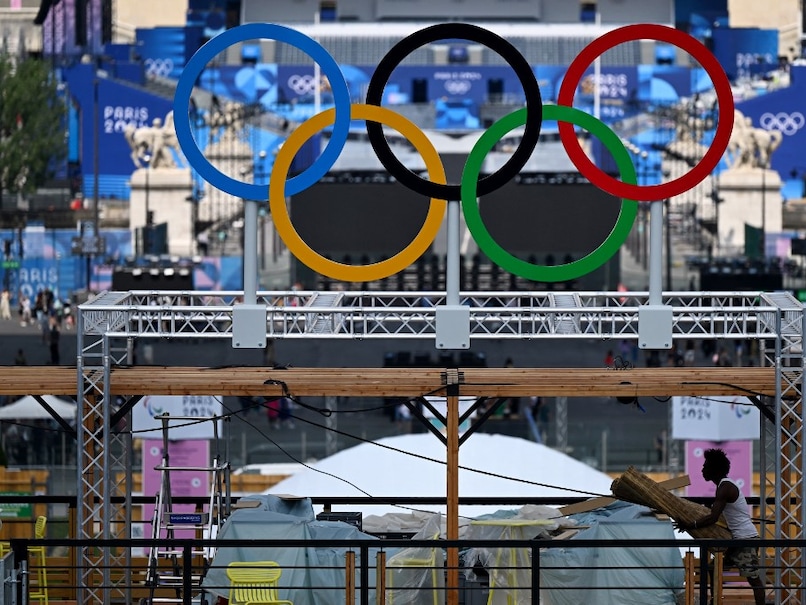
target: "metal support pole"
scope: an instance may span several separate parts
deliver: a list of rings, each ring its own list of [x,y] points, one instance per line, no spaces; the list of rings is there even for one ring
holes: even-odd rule
[[[460,305],[460,272],[459,268],[460,260],[460,214],[459,201],[448,201],[447,218],[447,242],[446,265],[446,301],[447,305]]]
[[[93,237],[97,239],[99,236],[99,130],[99,121],[100,117],[99,106],[99,81],[97,77],[93,79],[93,185]],[[87,254],[87,291],[91,291],[92,265],[91,255]]]
[[[258,213],[257,202],[248,200],[244,200],[244,255],[243,259],[244,273],[244,304],[253,305],[257,303],[257,245]]]
[[[650,202],[650,229],[649,244],[650,248],[649,259],[649,305],[661,305],[662,299],[663,247],[663,201]]]
[[[440,349],[470,349],[470,317],[469,308],[460,304],[460,233],[459,201],[454,200],[447,203],[447,242],[446,265],[446,304],[436,308],[436,346]]]
[[[669,291],[673,290],[672,265],[671,225],[670,220],[670,201],[668,198],[663,200],[664,212],[665,240],[665,255],[666,277],[666,290]]]

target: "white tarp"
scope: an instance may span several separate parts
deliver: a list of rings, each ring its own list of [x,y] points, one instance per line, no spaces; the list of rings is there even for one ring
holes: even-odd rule
[[[311,468],[299,472],[270,488],[267,493],[303,496],[348,496],[365,497],[413,495],[446,498],[447,485],[446,446],[430,432],[387,437],[371,443],[363,443],[311,464]],[[610,495],[612,477],[567,455],[540,444],[525,439],[495,434],[474,433],[459,447],[459,496],[534,497],[570,497],[591,494]],[[406,512],[403,508],[387,506],[351,506],[349,510],[378,515],[390,512]],[[473,518],[500,508],[481,505],[461,505],[460,515]],[[444,505],[419,505],[411,508],[446,513]]]
[[[8,405],[0,407],[0,420],[7,419],[51,419],[54,417],[32,396],[25,396],[19,400]],[[76,419],[77,409],[77,404],[63,400],[51,395],[43,395],[42,398],[61,418],[68,420],[72,420]]]

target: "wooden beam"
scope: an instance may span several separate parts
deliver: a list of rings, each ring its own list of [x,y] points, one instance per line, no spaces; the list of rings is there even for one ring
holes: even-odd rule
[[[290,368],[282,370],[251,366],[220,368],[137,366],[111,369],[111,393],[117,395],[189,395],[277,396],[286,393],[298,396],[408,397],[439,393],[445,384],[445,370],[440,368]],[[774,396],[776,370],[772,367],[666,367],[623,370],[591,368],[459,368],[459,395],[497,397],[557,396],[578,397],[609,396],[617,397],[666,397],[676,395],[706,396],[756,394]],[[77,374],[75,368],[64,366],[0,366],[0,393],[10,395],[77,395]]]

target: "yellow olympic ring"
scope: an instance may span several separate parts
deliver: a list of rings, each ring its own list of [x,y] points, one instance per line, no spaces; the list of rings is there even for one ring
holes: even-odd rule
[[[310,137],[335,122],[335,109],[328,109],[310,118],[296,128],[280,148],[275,159],[269,185],[269,204],[275,227],[282,240],[296,258],[307,266],[321,274],[337,280],[359,282],[379,280],[400,272],[415,262],[428,248],[435,239],[444,218],[447,201],[431,197],[428,213],[420,231],[405,248],[389,259],[366,265],[348,265],[327,259],[311,248],[299,235],[291,221],[285,201],[285,186],[288,172],[295,154]],[[384,107],[361,104],[351,104],[351,117],[381,123],[391,127],[407,138],[424,159],[429,176],[433,182],[443,184],[447,183],[444,168],[438,153],[424,133],[413,123],[401,115]]]

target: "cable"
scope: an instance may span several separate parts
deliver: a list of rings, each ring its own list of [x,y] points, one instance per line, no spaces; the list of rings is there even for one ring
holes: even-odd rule
[[[309,469],[313,470],[322,474],[344,482],[369,497],[372,497],[372,495],[348,480],[325,471],[317,469],[298,459],[280,445],[259,428],[247,421],[246,419],[239,416],[239,411],[230,411],[229,415],[235,416],[239,420],[249,425],[268,441],[274,445],[289,458]],[[222,408],[229,410],[224,402],[216,397],[213,398],[220,401]]]

